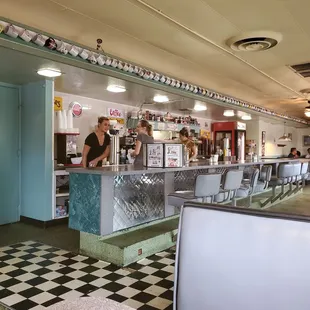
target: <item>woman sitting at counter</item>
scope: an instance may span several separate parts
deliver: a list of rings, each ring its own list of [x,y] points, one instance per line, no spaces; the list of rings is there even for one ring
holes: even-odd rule
[[[82,163],[84,168],[89,167],[101,167],[103,159],[108,158],[110,151],[110,137],[107,132],[110,125],[108,117],[98,117],[98,123],[96,131],[88,135],[85,141],[82,157]]]
[[[186,127],[184,127],[180,130],[179,135],[179,137],[182,144],[185,145],[189,153],[189,161],[193,161],[197,156],[197,148],[194,143],[194,142],[189,139],[189,133]]]
[[[152,125],[150,125],[148,121],[144,120],[140,120],[135,131],[138,133],[135,149],[135,150],[130,153],[130,156],[135,157],[134,165],[142,165],[143,163],[143,149],[142,145],[145,144],[149,144],[154,143],[154,139],[152,135]]]

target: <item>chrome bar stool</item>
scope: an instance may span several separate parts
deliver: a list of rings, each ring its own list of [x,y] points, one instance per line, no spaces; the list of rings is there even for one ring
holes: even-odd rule
[[[229,170],[225,173],[224,178],[224,180],[222,188],[218,194],[214,197],[214,202],[219,203],[226,203],[232,201],[232,202],[235,207],[236,203],[235,199],[236,191],[240,188],[243,177],[243,171],[241,170]]]
[[[294,168],[292,164],[280,164],[278,168],[278,175],[271,178],[269,184],[272,188],[272,195],[267,199],[261,203],[261,207],[265,207],[268,203],[272,202],[272,203],[279,199],[284,193],[284,186],[290,182],[294,174]],[[277,196],[276,193],[276,188],[281,185],[281,191]]]
[[[179,208],[183,206],[186,201],[207,202],[213,202],[214,196],[218,194],[220,190],[221,178],[222,174],[204,174],[202,175],[198,175],[196,178],[194,191],[181,191],[183,192],[178,191],[170,194],[168,194],[168,205],[174,206]]]

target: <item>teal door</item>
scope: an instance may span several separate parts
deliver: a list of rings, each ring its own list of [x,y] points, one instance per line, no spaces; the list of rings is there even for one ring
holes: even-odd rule
[[[0,84],[0,225],[19,221],[19,212],[20,190],[19,177],[20,173],[19,156],[19,89],[13,86],[8,86]]]

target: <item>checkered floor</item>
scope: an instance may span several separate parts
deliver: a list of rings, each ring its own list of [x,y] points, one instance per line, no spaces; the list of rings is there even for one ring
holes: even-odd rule
[[[16,310],[36,309],[44,309],[60,301],[70,299],[87,296],[97,296],[106,297],[125,304],[135,309],[172,309],[174,268],[175,256],[172,251],[162,252],[124,268],[120,268],[111,264],[75,254],[37,242],[29,241],[0,248],[0,302]]]

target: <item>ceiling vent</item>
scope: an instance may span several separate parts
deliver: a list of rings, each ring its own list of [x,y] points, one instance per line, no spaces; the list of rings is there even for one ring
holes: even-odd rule
[[[290,66],[294,71],[303,77],[306,78],[310,77],[310,63],[306,63],[302,64],[294,65]]]
[[[227,40],[226,44],[232,49],[236,51],[240,51],[253,52],[263,51],[271,48],[277,45],[282,39],[282,35],[279,33],[268,31],[259,31],[255,32],[244,33],[239,35],[231,38]]]

